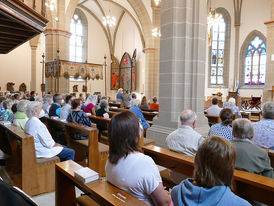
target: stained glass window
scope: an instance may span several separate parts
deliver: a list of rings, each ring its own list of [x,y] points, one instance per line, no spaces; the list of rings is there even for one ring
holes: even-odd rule
[[[70,40],[70,53],[69,58],[70,56],[70,61],[79,62],[84,62],[83,50],[84,48],[83,44],[84,40],[83,29],[82,21],[81,20],[77,14],[74,14],[70,25],[70,31],[72,34]]]
[[[224,52],[225,46],[226,28],[226,24],[223,18],[221,20],[213,24],[212,28],[211,39],[211,49],[210,76],[210,84],[213,85],[223,85],[224,83],[224,56],[225,50]]]
[[[266,47],[265,43],[260,37],[256,36],[250,43],[248,47],[247,48],[245,59],[245,80],[244,78],[245,85],[264,85],[265,83],[266,62]]]

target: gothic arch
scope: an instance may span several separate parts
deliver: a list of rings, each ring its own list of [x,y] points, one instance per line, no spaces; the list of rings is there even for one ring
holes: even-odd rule
[[[239,83],[240,87],[245,88],[263,88],[263,85],[246,85],[244,84],[245,66],[245,61],[246,51],[248,46],[253,39],[257,36],[262,39],[265,43],[266,45],[266,38],[264,34],[257,30],[254,30],[248,34],[241,47],[240,52],[240,81]]]
[[[231,36],[231,16],[228,11],[224,8],[222,7],[220,7],[216,9],[216,12],[222,14],[223,17],[226,24],[225,37],[224,59],[224,63],[223,72],[224,83],[223,86],[227,88],[228,87],[229,79],[229,72],[230,66],[229,68],[230,58],[230,48],[231,40],[230,42]],[[211,68],[211,60],[212,48],[210,45],[208,48],[208,87],[218,87],[218,85],[212,85],[210,84]]]

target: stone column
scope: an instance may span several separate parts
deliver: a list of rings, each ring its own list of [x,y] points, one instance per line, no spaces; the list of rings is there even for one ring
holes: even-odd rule
[[[161,29],[162,35],[160,45],[160,57],[159,92],[160,106],[159,119],[154,121],[152,127],[148,129],[147,136],[155,140],[158,146],[165,146],[165,140],[168,134],[178,128],[178,118],[182,110],[187,109],[191,109],[197,113],[198,119],[198,129],[204,130],[204,134],[208,132],[207,120],[205,118],[203,113],[204,107],[205,68],[206,40],[206,1],[200,0],[163,0],[161,11]]]
[[[236,86],[236,82],[240,83],[239,82],[239,77],[240,79],[239,70],[239,58],[240,54],[239,49],[240,46],[239,45],[240,27],[241,21],[241,16],[242,0],[238,0],[234,1],[234,10],[235,20],[234,24],[235,28],[235,41],[234,58],[234,76],[233,83],[234,87],[233,88]]]
[[[37,36],[33,38],[29,41],[31,49],[31,76],[30,89],[31,91],[35,91],[37,90],[36,83],[37,83],[36,72],[37,69],[36,64],[37,49],[40,35]]]
[[[274,86],[274,60],[272,56],[274,55],[274,0],[272,0],[271,9],[271,18],[269,22],[265,22],[265,24],[267,27],[267,39],[266,43],[267,47],[267,56],[266,75],[266,79],[263,94],[263,102],[270,101],[274,101],[274,99],[272,99],[272,94],[267,90],[272,90],[272,86]]]
[[[45,33],[46,45],[46,61],[51,61],[57,59],[57,50],[59,50],[59,59],[64,60],[69,60],[69,41],[71,34],[67,29],[66,31],[66,21],[65,4],[65,0],[59,0],[57,5],[57,9],[56,11],[52,11],[50,15],[49,15],[51,18],[50,27],[45,30],[44,35]],[[64,77],[59,77],[58,79],[46,78],[46,92],[50,91],[62,93],[68,93],[69,91],[69,79],[65,79]],[[55,85],[59,86],[58,87],[55,91]]]

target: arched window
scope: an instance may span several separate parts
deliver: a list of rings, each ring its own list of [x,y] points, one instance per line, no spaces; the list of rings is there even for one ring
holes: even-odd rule
[[[267,59],[266,50],[266,38],[260,31],[254,30],[247,36],[241,48],[240,55],[240,87],[243,88],[263,88],[265,83],[266,65],[266,57]]]
[[[212,25],[211,38],[211,43],[209,47],[209,72],[208,79],[209,87],[214,87],[223,86],[227,87],[228,85],[229,58],[230,38],[231,23],[231,19],[229,14],[227,10],[223,8],[217,8],[215,13],[221,14],[222,18],[217,22],[216,22]]]
[[[70,61],[79,62],[84,62],[86,59],[86,53],[87,47],[86,49],[87,29],[87,22],[83,12],[78,9],[77,9],[74,14],[71,21],[70,28],[70,32],[72,33],[70,39],[69,59]]]
[[[244,84],[247,85],[264,85],[265,81],[266,63],[266,47],[265,42],[258,36],[254,36],[256,37],[252,40],[247,48],[245,58],[245,73]]]

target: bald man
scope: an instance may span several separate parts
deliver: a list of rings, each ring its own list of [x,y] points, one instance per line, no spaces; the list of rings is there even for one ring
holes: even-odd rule
[[[181,114],[180,119],[181,123],[181,127],[176,130],[170,134],[168,136],[166,139],[166,143],[170,150],[186,154],[186,155],[195,156],[199,146],[202,142],[204,139],[199,133],[194,130],[196,126],[197,121],[197,117],[195,113],[191,110],[184,110]],[[175,184],[179,184],[180,182],[188,177],[177,172],[172,170],[169,170],[169,174],[171,179]]]
[[[176,130],[170,134],[168,136],[166,139],[166,143],[170,150],[186,154],[191,156],[195,156],[199,146],[203,140],[204,138],[197,132],[193,129],[196,127],[197,120],[197,116],[196,113],[191,110],[184,110],[181,114],[180,119],[181,123],[181,127]]]

